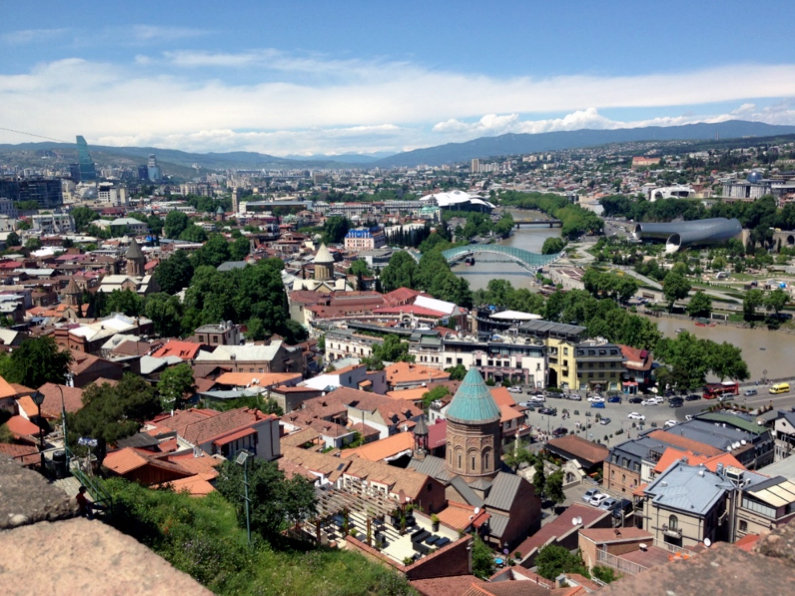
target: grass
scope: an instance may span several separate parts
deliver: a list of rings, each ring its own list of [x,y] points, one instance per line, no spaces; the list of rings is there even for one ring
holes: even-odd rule
[[[370,561],[358,553],[322,547],[316,548],[307,543],[283,540],[276,545],[254,534],[252,548],[247,547],[246,531],[239,526],[233,506],[216,491],[203,498],[195,498],[165,490],[151,490],[120,479],[105,480],[105,486],[113,495],[116,509],[112,523],[117,529],[134,537],[170,562],[219,595],[288,596],[294,595],[397,596],[415,594],[404,578],[385,566]]]

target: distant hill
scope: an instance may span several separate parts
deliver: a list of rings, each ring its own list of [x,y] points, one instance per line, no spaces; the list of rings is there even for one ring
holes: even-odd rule
[[[308,156],[294,155],[286,155],[285,159],[300,161],[332,161],[347,164],[368,164],[393,155],[395,154],[391,152],[375,152],[368,154],[351,154],[331,155],[317,154]]]
[[[113,147],[97,145],[89,145],[89,152],[93,153],[130,158],[141,164],[145,164],[149,154],[155,154],[159,163],[189,168],[195,163],[200,167],[213,170],[221,170],[230,168],[247,169],[277,168],[284,169],[337,169],[347,167],[358,167],[377,160],[381,156],[370,158],[360,155],[338,156],[315,156],[311,158],[295,159],[283,158],[261,153],[243,151],[220,153],[193,153],[176,150],[150,147]],[[47,150],[74,155],[76,161],[76,148],[74,144],[43,142],[42,143],[0,144],[0,153],[10,153],[24,151],[40,151]],[[352,158],[349,162],[345,157]]]
[[[712,124],[702,123],[668,127],[649,127],[609,130],[595,130],[589,129],[532,134],[509,134],[493,137],[484,137],[462,143],[453,143],[400,153],[374,162],[370,165],[381,167],[415,166],[423,164],[436,165],[468,161],[472,159],[599,146],[612,143],[646,141],[701,140],[720,138],[738,138],[751,136],[768,137],[776,135],[795,134],[795,126],[768,125],[764,123],[735,120]]]

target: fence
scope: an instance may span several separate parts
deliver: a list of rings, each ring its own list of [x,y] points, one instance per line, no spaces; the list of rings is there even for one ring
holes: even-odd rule
[[[611,554],[606,551],[599,549],[597,552],[597,562],[608,566],[624,574],[635,575],[646,570],[648,568],[641,565],[621,558]]]
[[[653,542],[654,546],[672,553],[677,554],[685,554],[692,555],[693,553],[687,549],[654,538]]]

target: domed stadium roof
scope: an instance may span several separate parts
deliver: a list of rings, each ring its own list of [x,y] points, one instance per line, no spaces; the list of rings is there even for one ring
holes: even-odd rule
[[[763,177],[762,173],[756,170],[752,171],[747,177],[747,181],[751,183],[759,183],[763,178]]]
[[[501,418],[501,412],[477,368],[470,368],[452,400],[445,417],[454,422],[467,423],[483,423],[497,421]]]

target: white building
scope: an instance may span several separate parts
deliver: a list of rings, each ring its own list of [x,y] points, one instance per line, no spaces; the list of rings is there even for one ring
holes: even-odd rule
[[[39,232],[44,235],[72,233],[76,232],[73,218],[68,214],[54,213],[52,214],[37,214],[32,216],[32,226],[34,231]]]
[[[98,202],[112,206],[125,206],[129,203],[129,199],[126,187],[122,186],[116,186],[110,183],[100,183],[98,186]]]

